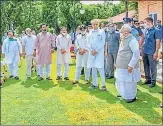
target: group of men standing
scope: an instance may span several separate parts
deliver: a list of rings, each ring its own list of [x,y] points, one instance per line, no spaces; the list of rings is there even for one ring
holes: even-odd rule
[[[84,66],[85,70],[85,80],[86,84],[90,83],[90,73],[92,73],[92,79],[93,81],[90,89],[94,89],[99,87],[98,80],[97,71],[98,69],[101,79],[102,84],[101,91],[107,91],[106,87],[105,78],[115,78],[116,80],[115,84],[119,94],[118,97],[122,97],[124,99],[129,103],[136,100],[137,86],[137,82],[141,81],[141,75],[139,63],[140,55],[142,55],[144,64],[146,82],[145,80],[144,84],[150,84],[149,87],[154,87],[156,84],[156,76],[157,72],[156,63],[158,56],[160,45],[160,41],[162,40],[161,33],[162,31],[153,25],[153,20],[151,17],[147,17],[144,24],[138,27],[136,20],[133,25],[131,18],[124,18],[124,24],[119,32],[116,24],[110,23],[105,27],[103,23],[100,30],[98,20],[92,20],[91,25],[87,28],[83,25],[78,27],[78,33],[74,38],[75,47],[76,53],[76,69],[75,78],[73,84],[77,84],[79,81],[81,72]],[[62,71],[61,69],[63,63],[64,67],[64,79],[69,81],[69,67],[71,55],[70,50],[72,43],[72,37],[67,33],[67,29],[64,27],[60,27],[60,33],[57,37],[47,31],[47,25],[42,23],[41,28],[41,32],[37,36],[33,35],[30,28],[25,29],[26,36],[22,38],[21,42],[16,38],[14,36],[12,31],[8,31],[7,34],[8,37],[4,40],[2,47],[2,53],[5,58],[4,61],[8,66],[9,70],[10,78],[14,77],[15,79],[19,79],[18,74],[18,65],[21,56],[25,56],[27,61],[27,79],[30,79],[31,75],[31,69],[33,59],[36,63],[37,74],[39,77],[39,81],[44,80],[44,67],[46,67],[46,80],[51,80],[50,75],[52,60],[52,54],[57,46],[56,64],[57,70],[57,76],[56,80],[62,80]],[[141,30],[142,26],[145,30],[143,31]]]

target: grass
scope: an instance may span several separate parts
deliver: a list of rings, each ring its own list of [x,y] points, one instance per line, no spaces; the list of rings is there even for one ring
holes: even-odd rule
[[[138,100],[136,102],[128,104],[120,98],[116,98],[117,92],[114,83],[114,79],[106,80],[106,83],[108,90],[107,92],[101,92],[99,89],[91,90],[88,89],[89,85],[84,84],[84,76],[81,77],[80,83],[76,86],[72,85],[72,81],[75,75],[75,65],[72,64],[70,67],[70,72],[69,76],[71,81],[56,81],[56,73],[55,54],[53,57],[53,62],[51,72],[51,76],[54,81],[46,81],[38,82],[37,78],[35,73],[32,73],[32,80],[26,80],[26,63],[23,59],[23,64],[19,70],[20,81],[16,81],[12,79],[8,79],[5,83],[1,89],[1,124],[4,125],[37,125],[41,124],[45,125],[60,124],[96,124],[100,125],[105,124],[110,125],[114,124],[118,125],[135,124],[140,125],[158,124],[162,124],[162,109],[158,107],[162,101],[162,97],[159,93],[161,90],[161,85],[159,84],[154,88],[151,89],[147,86],[142,86],[140,82],[138,85],[139,90],[137,96]],[[101,83],[99,78],[100,85]]]

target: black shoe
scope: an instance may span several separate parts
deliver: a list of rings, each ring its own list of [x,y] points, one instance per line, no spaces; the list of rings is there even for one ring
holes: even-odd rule
[[[163,94],[163,92],[158,92],[161,94]]]
[[[101,91],[107,91],[107,90],[106,86],[102,86],[101,89]]]
[[[57,76],[56,80],[60,80],[61,78],[61,76]]]
[[[105,74],[105,77],[108,78],[110,76],[107,74]]]
[[[111,76],[106,79],[111,79],[115,77],[113,76]]]
[[[41,76],[38,80],[38,81],[42,81],[43,79]]]
[[[160,108],[163,108],[163,105],[160,105]]]
[[[84,75],[84,72],[81,72],[81,75]]]
[[[28,77],[27,77],[28,80],[32,78]]]
[[[99,87],[97,86],[91,85],[89,88],[90,89],[95,89]]]
[[[13,78],[16,80],[19,80],[19,77],[17,76]]]
[[[89,84],[91,82],[89,80],[85,80],[85,84]]]
[[[82,68],[81,75],[85,74],[84,73],[84,68]]]
[[[121,97],[122,96],[118,94],[117,97]]]
[[[74,84],[78,84],[79,82],[75,80],[73,83]]]
[[[127,99],[126,101],[127,103],[131,103],[137,100],[136,97],[135,98],[130,100],[131,99]]]
[[[49,77],[47,78],[45,79],[47,80],[53,80]]]
[[[147,80],[141,85],[151,84],[151,80]]]
[[[9,78],[13,78],[13,75],[10,75]]]
[[[65,77],[64,80],[69,80],[69,78],[67,77]]]
[[[153,82],[148,86],[151,88],[156,86],[156,84],[157,83]]]

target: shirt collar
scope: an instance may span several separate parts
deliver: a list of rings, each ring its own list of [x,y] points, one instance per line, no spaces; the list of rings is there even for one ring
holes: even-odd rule
[[[148,28],[148,30],[152,30],[156,27],[152,26],[151,28]]]
[[[94,30],[93,28],[92,31],[93,32],[97,32],[99,29]]]

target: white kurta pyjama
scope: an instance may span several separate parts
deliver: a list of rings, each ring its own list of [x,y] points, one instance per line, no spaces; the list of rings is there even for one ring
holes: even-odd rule
[[[64,64],[64,77],[68,77],[69,67],[70,62],[71,64],[71,58],[70,49],[72,44],[71,39],[71,38],[68,34],[65,36],[64,36],[60,34],[61,35],[58,35],[56,39],[57,53],[57,60],[56,58],[57,64],[57,76],[62,76],[61,67],[62,64]],[[61,51],[61,49],[65,49],[66,51],[66,53],[62,54]]]
[[[35,42],[36,36],[32,35],[33,36],[25,36],[22,40],[22,45],[24,46],[26,55],[27,69],[27,77],[30,77],[31,75],[31,73],[32,61],[34,57],[33,56]]]
[[[134,99],[136,97],[137,91],[137,81],[138,83],[141,79],[141,75],[140,68],[134,68],[136,64],[138,63],[136,62],[139,62],[140,53],[139,51],[138,42],[134,40],[132,40],[129,45],[130,49],[131,48],[133,55],[131,59],[129,64],[127,65],[129,66],[135,69],[133,69],[132,73],[130,73],[129,74],[128,69],[124,69],[116,68],[115,76],[116,80],[116,87],[119,93],[123,99]],[[121,48],[121,46],[119,49],[120,52]]]
[[[95,30],[91,30],[88,36],[88,40],[89,54],[88,59],[87,68],[92,68],[92,72],[93,84],[94,86],[98,86],[97,72],[97,68],[99,72],[101,77],[102,82],[102,86],[105,86],[105,80],[104,63],[104,53],[105,37],[105,32],[99,29]],[[91,52],[93,51],[94,49],[97,53],[94,57]]]
[[[22,53],[22,47],[20,42],[17,38],[13,38],[15,39],[15,41],[9,42],[9,40],[10,39],[6,38],[3,43],[2,48],[2,53],[5,54],[4,62],[8,65],[9,72],[10,76],[14,76],[14,77],[18,76],[18,65],[20,61],[20,55],[18,54]]]
[[[78,52],[80,51],[77,52],[76,59],[76,75],[75,80],[79,81],[77,80],[79,80],[82,68],[85,67],[86,72],[85,76],[85,80],[89,80],[90,74],[90,68],[87,68],[88,54],[89,53],[88,50],[89,50],[88,46],[88,42],[87,35],[81,36],[83,35],[78,35],[76,40],[75,45],[77,49],[81,48],[83,51],[84,49],[88,51],[82,55]]]

